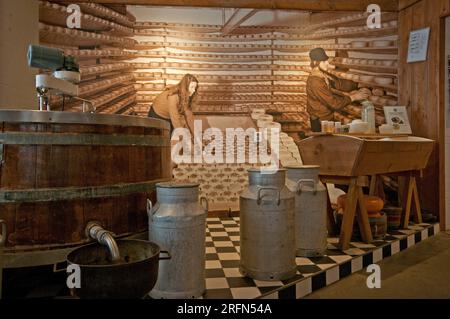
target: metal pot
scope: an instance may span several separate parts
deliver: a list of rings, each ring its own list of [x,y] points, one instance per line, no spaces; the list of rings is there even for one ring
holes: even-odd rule
[[[81,271],[81,288],[76,288],[72,290],[75,295],[83,299],[101,299],[105,298],[118,299],[131,299],[142,298],[150,292],[156,283],[158,275],[159,260],[170,259],[170,256],[161,258],[159,253],[168,253],[161,250],[157,244],[148,241],[140,240],[116,240],[119,249],[121,258],[118,262],[110,263],[110,253],[106,247],[96,243],[87,245],[76,249],[68,255],[67,260],[69,264],[75,264],[79,266]]]

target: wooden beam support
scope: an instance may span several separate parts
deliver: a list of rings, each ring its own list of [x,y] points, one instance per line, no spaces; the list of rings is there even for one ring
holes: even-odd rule
[[[340,185],[350,185],[352,180],[351,178],[342,176],[329,176],[321,175],[320,178],[323,183],[326,183]],[[359,177],[354,177],[357,186],[366,187],[370,186],[369,179],[367,176],[357,176]]]
[[[254,15],[258,10],[253,9],[236,9],[233,13],[232,15],[224,25],[221,30],[222,35],[226,35],[230,34],[233,30],[237,28],[244,22]]]
[[[400,11],[405,9],[422,0],[400,0],[398,1],[399,11]]]
[[[202,7],[235,8],[271,9],[301,10],[310,11],[366,11],[367,7],[375,1],[371,0],[355,0],[351,1],[347,0],[304,0],[300,1],[284,0],[198,0],[91,0],[92,3],[138,5],[171,6]],[[374,3],[380,5],[382,11],[398,11],[399,4],[397,0],[378,0]],[[61,0],[65,2],[75,3],[75,0]]]

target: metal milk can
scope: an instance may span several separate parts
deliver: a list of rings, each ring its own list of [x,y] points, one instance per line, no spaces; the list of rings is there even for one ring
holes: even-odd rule
[[[243,275],[259,280],[283,280],[293,277],[296,273],[294,219],[294,196],[285,185],[285,178],[286,170],[281,169],[272,174],[255,169],[248,170],[249,178],[249,187],[240,195],[240,270]]]
[[[149,199],[147,203],[147,210],[149,218],[149,240],[159,245],[162,250],[167,250],[173,258],[169,260],[160,260],[158,279],[156,285],[149,295],[153,298],[171,298],[180,299],[195,298],[201,296],[205,290],[205,257],[206,219],[208,210],[206,198],[201,198],[201,203],[205,202],[205,206],[200,205],[198,197],[199,193],[198,184],[173,182],[166,182],[156,184],[157,196],[157,203],[153,207]]]
[[[297,256],[310,257],[321,256],[326,252],[327,246],[327,194],[325,186],[319,181],[319,166],[306,165],[304,166],[297,166],[287,167],[287,180],[286,185],[295,195],[295,224],[296,252]]]

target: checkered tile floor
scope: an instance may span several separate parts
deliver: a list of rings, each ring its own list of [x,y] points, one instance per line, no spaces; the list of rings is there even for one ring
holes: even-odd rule
[[[310,258],[295,258],[298,267],[296,276],[286,281],[260,281],[242,276],[239,271],[239,254],[240,250],[239,223],[239,217],[231,218],[207,218],[206,247],[206,292],[202,298],[209,299],[237,299],[270,298],[280,299],[289,298],[301,298],[316,290],[333,283],[340,279],[407,248],[439,232],[439,225],[423,224],[415,225],[406,230],[401,230],[392,232],[382,240],[375,241],[371,244],[352,242],[348,250],[341,251],[337,248],[338,238],[329,238],[326,256]]]
[[[298,269],[296,276],[286,281],[259,281],[244,277],[239,273],[240,248],[239,225],[239,217],[232,218],[207,218],[206,250],[206,292],[202,298],[209,299],[251,299],[255,298],[286,299],[301,298],[315,291],[339,280],[370,265],[410,247],[423,240],[439,232],[439,224],[423,224],[411,226],[406,230],[391,232],[384,240],[375,241],[371,244],[352,242],[349,250],[341,251],[337,248],[338,238],[329,238],[326,256],[315,258],[296,258]],[[34,284],[30,286],[30,291],[24,291],[20,298],[68,298],[69,293],[65,285],[65,273],[60,273],[57,279],[52,270],[46,271],[42,284]],[[4,284],[8,286],[8,276],[4,275]]]

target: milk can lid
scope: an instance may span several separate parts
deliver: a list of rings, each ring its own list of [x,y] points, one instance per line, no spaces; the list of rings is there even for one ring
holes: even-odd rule
[[[264,171],[263,168],[251,168],[246,171],[248,172],[262,172]],[[282,172],[287,170],[283,168],[279,168],[275,170],[276,172],[276,173],[278,172]]]
[[[318,165],[290,165],[288,166],[284,166],[284,168],[289,169],[317,169],[321,167]]]
[[[198,187],[199,185],[198,183],[180,182],[175,181],[171,181],[169,182],[161,182],[156,184],[156,187],[159,188],[191,188]]]

